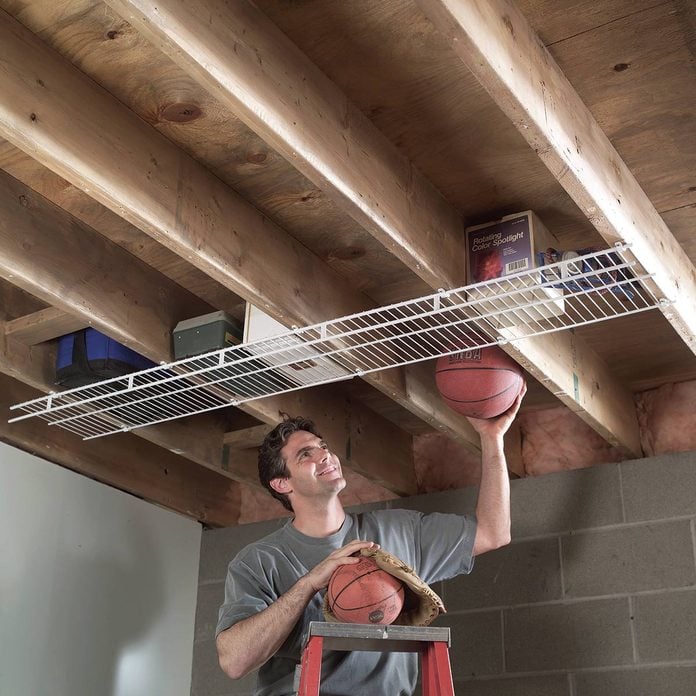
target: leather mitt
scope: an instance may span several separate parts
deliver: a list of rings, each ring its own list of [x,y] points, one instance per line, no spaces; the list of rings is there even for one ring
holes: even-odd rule
[[[381,549],[361,549],[360,554],[373,559],[380,568],[397,578],[404,584],[405,596],[403,608],[393,625],[419,626],[429,626],[438,616],[446,611],[441,598],[424,582],[417,575],[414,570],[394,555]],[[324,599],[323,612],[325,620],[329,622],[341,622],[329,609],[328,592]]]

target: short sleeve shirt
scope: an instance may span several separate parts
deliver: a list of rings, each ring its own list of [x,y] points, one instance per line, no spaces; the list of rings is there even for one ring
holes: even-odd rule
[[[318,538],[306,536],[297,530],[290,521],[277,531],[243,549],[229,564],[225,590],[225,600],[220,610],[216,634],[268,607],[334,550],[356,539],[373,541],[414,568],[421,579],[429,584],[472,571],[476,524],[475,517],[438,513],[425,514],[406,510],[380,510],[360,514],[348,513],[341,528],[331,536]],[[323,656],[321,696],[411,696],[417,677],[417,655],[413,653],[348,652],[330,651]],[[323,592],[318,592],[309,603],[302,617],[279,650],[259,671],[256,696],[288,696],[292,695],[295,667],[299,664],[303,637],[311,621],[322,621]]]

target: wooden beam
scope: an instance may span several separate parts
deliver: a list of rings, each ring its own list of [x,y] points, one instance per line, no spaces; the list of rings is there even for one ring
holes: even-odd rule
[[[0,168],[73,216],[146,263],[205,301],[212,308],[223,310],[240,319],[244,316],[245,303],[236,295],[120,217],[25,153],[3,140],[0,144]]]
[[[442,286],[457,287],[464,284],[464,264],[459,243],[447,233],[454,228],[462,232],[462,217],[444,199],[438,191],[391,145],[323,72],[318,68],[251,2],[215,3],[204,0],[152,2],[145,0],[106,0],[108,4],[226,105],[244,122],[335,201],[345,211],[433,287]],[[433,247],[440,249],[436,256],[431,253]]]
[[[4,172],[0,171],[0,262],[0,275],[51,305],[92,325],[140,353],[155,361],[172,359],[171,331],[178,320],[210,311],[207,305],[163,276],[151,273],[149,267],[119,247],[109,242]]]
[[[7,336],[28,345],[35,345],[87,327],[88,323],[56,307],[47,308],[9,321],[5,324],[5,332]]]
[[[523,15],[510,0],[417,0],[418,4],[449,41],[453,49],[512,122],[609,245],[619,242],[630,242],[633,254],[646,271],[654,274],[653,280],[658,296],[674,300],[673,304],[662,309],[665,316],[692,351],[696,353],[696,269],[670,231],[595,119]]]
[[[534,367],[535,375],[556,397],[613,446],[637,456],[642,456],[638,419],[633,394],[615,376],[606,364],[580,340],[573,329],[549,334],[543,344],[535,340],[523,339],[509,344],[508,352],[522,364],[529,362]],[[512,337],[520,333],[504,327],[500,332],[503,336]]]
[[[183,152],[6,13],[0,12],[0,34],[8,66],[0,74],[0,135],[184,258],[284,324],[303,324],[310,315],[318,321],[366,309],[370,301],[354,292],[307,250],[187,154]],[[284,269],[282,277],[268,271],[272,269]],[[283,303],[268,300],[283,294]],[[126,156],[114,157],[126,147]]]
[[[28,400],[41,396],[36,391],[4,375],[0,375],[0,440],[82,474],[212,526],[229,526],[237,523],[241,504],[241,491],[239,486],[230,479],[201,467],[185,458],[163,450],[131,434],[120,434],[113,437],[85,442],[67,431],[50,426],[38,418],[9,424],[5,416],[11,404]]]
[[[194,160],[167,140],[6,14],[0,12],[0,32],[9,69],[0,72],[0,134],[19,147],[221,283],[287,326],[309,324],[365,310],[372,302],[339,277],[325,264]],[[458,427],[453,434],[477,448],[478,441],[470,442],[472,431],[466,419],[452,414],[434,391],[426,409],[414,404],[414,413],[436,418],[439,412],[449,427]],[[403,395],[401,370],[365,377],[385,393]],[[113,157],[126,146],[127,157]],[[401,403],[410,409],[408,395]]]
[[[248,125],[333,198],[344,209],[433,288],[463,286],[466,253],[460,214],[395,149],[322,72],[315,67],[255,6],[245,2],[214,6],[207,0],[183,3],[173,0],[153,4],[142,0],[107,0],[110,5],[239,116]],[[558,360],[552,373],[542,373],[535,356],[552,348],[544,336],[524,342],[513,354],[527,370],[545,384],[602,435],[635,454],[640,454],[637,422],[630,393],[615,380],[603,381],[601,396],[596,391],[590,400],[566,388],[575,355],[569,351],[559,354],[559,340],[552,343]],[[439,420],[439,427],[473,449],[478,445],[474,432],[450,424],[454,417],[444,409],[427,409],[439,400],[433,387],[416,373],[410,375],[411,387],[405,392],[396,385],[374,385],[431,424]],[[616,401],[633,414],[633,428],[615,432],[612,418],[606,419]],[[608,372],[596,354],[576,340],[574,350],[585,354],[583,359],[597,376]],[[612,394],[605,403],[602,397],[606,393]]]
[[[267,434],[271,431],[273,426],[265,423],[264,424],[225,433],[223,440],[224,445],[228,447],[233,451],[246,449],[260,446]]]
[[[55,377],[55,366],[56,362],[55,347],[51,345],[28,346],[17,341],[6,334],[5,328],[7,323],[2,320],[2,314],[0,310],[0,373],[21,381],[36,389],[48,392],[52,391]]]
[[[223,465],[226,470],[233,470],[243,475],[246,479],[254,481],[254,488],[265,490],[260,483],[258,476],[258,454],[256,448],[245,448],[234,449],[227,445],[223,445]]]

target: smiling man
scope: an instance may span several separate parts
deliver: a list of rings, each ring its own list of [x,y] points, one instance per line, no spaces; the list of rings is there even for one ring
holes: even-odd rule
[[[336,567],[359,562],[355,555],[360,549],[381,546],[411,566],[422,580],[429,584],[472,571],[474,556],[510,542],[509,480],[503,449],[503,436],[514,419],[526,389],[525,385],[510,410],[493,420],[469,419],[482,438],[482,474],[475,516],[435,513],[427,514],[406,510],[379,510],[358,514],[345,512],[338,496],[346,484],[339,461],[310,420],[301,417],[285,419],[266,438],[259,451],[259,476],[263,485],[295,515],[283,528],[246,547],[229,563],[224,603],[220,609],[216,635],[220,667],[235,680],[259,668],[256,696],[292,696],[295,667],[300,663],[302,638],[311,620],[322,620],[322,595]],[[328,651],[322,660],[322,696],[412,696],[416,684],[418,663],[416,653],[344,652]]]

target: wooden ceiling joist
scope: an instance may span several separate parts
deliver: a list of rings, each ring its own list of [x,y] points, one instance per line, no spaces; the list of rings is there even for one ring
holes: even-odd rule
[[[553,377],[544,377],[541,381],[564,404],[611,445],[639,457],[642,452],[638,419],[633,395],[616,377],[608,366],[596,354],[580,340],[573,329],[546,335],[543,344],[536,340],[524,339],[511,343],[508,350],[514,358],[516,349],[524,352],[524,357],[518,361],[532,360],[540,374]]]
[[[120,342],[154,361],[170,360],[172,356],[171,330],[178,320],[211,310],[206,304],[166,278],[153,273],[149,267],[124,250],[105,239],[4,172],[0,171],[0,208],[3,212],[0,222],[0,272],[5,279],[54,307],[92,325],[108,335],[119,336]]]
[[[391,145],[331,81],[252,3],[223,4],[201,0],[183,3],[171,0],[154,4],[145,0],[107,0],[107,4],[230,108],[243,121],[320,188],[331,195],[338,205],[432,286],[457,287],[464,284],[465,271],[460,259],[460,246],[449,230],[463,230],[461,218],[432,185]]]
[[[54,347],[49,344],[30,346],[17,341],[6,333],[7,322],[3,321],[0,312],[0,373],[24,383],[35,389],[47,392],[52,390],[55,373],[56,355]],[[3,414],[5,421],[9,414]]]
[[[5,334],[10,337],[27,345],[35,345],[87,327],[88,323],[56,307],[48,307],[48,308],[20,317],[5,324]]]
[[[239,318],[245,313],[243,300],[198,269],[160,244],[80,190],[7,141],[0,141],[0,167],[13,177],[71,214],[74,218],[99,231],[101,235],[112,241],[191,292],[209,305]]]
[[[646,271],[654,274],[654,282],[658,295],[672,300],[673,304],[663,309],[664,315],[692,351],[696,354],[696,269],[597,122],[523,15],[509,0],[472,0],[465,2],[450,0],[417,0],[418,4],[449,41],[453,49],[516,127],[609,245],[619,242],[629,242],[633,254]]]
[[[171,359],[171,330],[178,320],[206,310],[205,304],[93,230],[77,222],[65,212],[5,173],[0,171],[0,246],[0,275],[37,297],[138,351],[156,362]],[[337,394],[335,390],[310,390],[303,394],[287,394],[244,405],[244,411],[263,421],[275,424],[283,413],[311,413],[329,441],[342,453],[345,463],[398,494],[410,494],[416,491],[410,436],[390,422],[369,411],[372,426],[384,441],[395,443],[392,458],[381,457],[374,448],[356,445],[355,425],[365,418],[362,408]],[[246,466],[234,467],[234,461],[223,454],[224,423],[214,415],[202,415],[179,423],[165,423],[137,430],[145,438],[242,483],[259,486],[257,475]],[[75,274],[73,266],[76,258],[90,273]],[[7,347],[21,356],[16,340],[7,337]],[[51,379],[42,385],[47,392],[52,389]]]
[[[266,424],[251,427],[226,433],[222,442],[232,450],[241,450],[260,446],[266,436],[271,430],[271,426]]]
[[[300,52],[274,24],[249,3],[237,2],[234,7],[207,2],[185,3],[168,0],[154,4],[141,0],[108,0],[108,4],[138,29],[318,186],[331,194],[338,204],[433,288],[463,286],[466,254],[461,216],[350,102],[340,90]],[[641,452],[632,394],[612,376],[598,356],[577,337],[553,338],[541,337],[522,341],[508,350],[524,367],[609,442],[635,454]],[[427,413],[427,409],[416,409],[418,388],[429,384],[417,379],[415,370],[411,375],[411,391],[399,400],[414,412]],[[434,403],[426,387],[424,395],[427,404]],[[582,375],[577,372],[578,355],[583,364]]]
[[[0,73],[0,134],[21,149],[232,290],[288,326],[314,323],[366,309],[372,303],[325,264],[194,160],[127,109],[11,17],[0,12],[0,34],[7,59],[7,68]],[[422,382],[419,371],[407,380],[403,370],[389,370],[365,379],[431,424],[435,424],[475,450],[479,439],[467,420],[447,409],[432,384]]]
[[[202,166],[134,114],[10,16],[0,12],[0,32],[7,62],[0,76],[2,87],[0,102],[0,131],[9,141],[167,247],[286,325],[305,323],[310,316],[320,320],[364,310],[369,306],[367,299],[350,291],[347,284],[318,262],[314,256]],[[283,269],[281,277],[272,271]],[[282,293],[284,302],[276,301]]]

